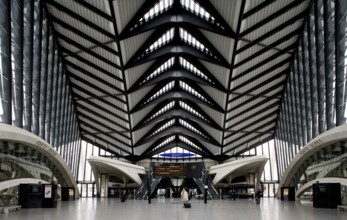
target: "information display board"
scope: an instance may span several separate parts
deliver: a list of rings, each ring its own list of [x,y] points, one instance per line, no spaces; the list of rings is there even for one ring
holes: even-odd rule
[[[196,178],[201,178],[202,164],[200,163],[152,163],[154,177],[163,177],[161,178],[168,177],[177,177]]]

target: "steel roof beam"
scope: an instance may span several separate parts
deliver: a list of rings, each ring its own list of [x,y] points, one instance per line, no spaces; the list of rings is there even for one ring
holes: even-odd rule
[[[243,18],[243,20],[253,15],[262,10],[270,5],[276,1],[274,0],[267,0],[259,4],[255,7],[251,9],[244,13],[242,20]]]
[[[256,94],[251,98],[247,100],[246,101],[241,103],[236,106],[229,109],[228,112],[234,111],[234,110],[239,108],[261,97],[266,97],[266,99],[270,99],[268,98],[275,99],[279,99],[280,98],[279,94],[277,97],[273,97],[273,95],[269,96],[267,96],[267,94],[281,87],[285,84],[286,81],[284,80],[280,82],[265,90],[258,94]],[[236,98],[229,101],[228,102],[229,104],[233,102],[238,99],[237,96]],[[276,94],[278,94],[277,92]],[[240,97],[239,95],[238,97]]]
[[[238,121],[237,123],[232,124],[228,127],[225,128],[226,131],[229,132],[229,130],[231,127],[235,127],[252,119],[256,116],[267,111],[269,109],[276,107],[278,107],[278,103],[274,103],[273,105],[267,106],[263,109],[258,110],[258,111],[251,115]],[[268,114],[267,117],[272,116],[270,115],[278,114],[279,107]],[[231,121],[231,119],[229,119],[225,122],[227,123]],[[264,117],[265,119],[265,116]]]
[[[69,67],[70,67],[76,71],[80,72],[80,73],[88,76],[92,78],[96,81],[100,82],[100,83],[105,85],[115,90],[120,92],[120,95],[126,95],[123,93],[125,93],[124,91],[118,88],[113,84],[110,82],[105,80],[100,77],[98,77],[95,73],[91,73],[91,72],[73,63],[67,60],[65,60],[65,65]],[[107,76],[119,82],[116,78],[113,78],[112,74]],[[70,73],[76,75],[75,73],[68,70]]]
[[[209,127],[221,131],[221,129],[217,124],[206,121],[199,117],[193,114],[182,109],[172,109],[168,111],[153,119],[145,124],[141,124],[132,130],[135,131],[139,129],[150,125],[155,124],[159,122],[167,119],[178,118],[185,119],[197,122],[200,124],[204,124]]]
[[[253,77],[249,79],[244,81],[238,85],[234,87],[230,90],[230,93],[251,83],[256,81],[261,78],[265,75],[270,73],[275,70],[283,66],[284,65],[288,64],[288,62],[289,61],[285,60],[281,62],[260,73]],[[282,71],[274,75],[277,76],[279,78],[284,75],[287,75],[288,73],[289,72]],[[289,69],[287,70],[289,71]]]
[[[125,66],[124,68],[127,69],[137,66],[158,58],[162,56],[168,55],[168,54],[172,56],[174,55],[179,56],[193,56],[196,58],[201,59],[214,64],[222,66],[226,68],[230,68],[230,64],[224,62],[215,58],[210,55],[206,54],[192,46],[182,42],[183,43],[175,44],[169,43],[148,54],[145,56],[140,58],[140,59],[133,62],[128,62]]]
[[[69,9],[55,1],[51,0],[46,0],[47,3],[52,6],[58,10],[63,12],[67,15],[72,17],[78,21],[79,21],[82,23],[83,23],[96,31],[112,39],[116,38],[114,37],[116,36],[112,34],[94,23],[81,16],[77,14],[73,11]]]
[[[111,149],[109,149],[109,148],[102,145],[96,142],[94,141],[96,140],[91,140],[91,139],[87,137],[82,135],[81,138],[83,140],[91,144],[95,145],[104,150],[111,153],[116,155],[116,157],[120,157],[119,153],[116,152]]]
[[[96,96],[100,99],[107,98],[112,98],[116,100],[118,102],[125,104],[125,102],[121,99],[119,98],[117,94],[113,94],[106,91],[102,89],[101,89],[95,85],[84,79],[83,78],[73,74],[69,73],[69,77],[83,84],[84,85],[79,87],[82,88],[85,86],[89,87],[91,89],[95,89],[99,90],[100,93],[104,93],[103,94],[102,96]],[[72,84],[77,85],[75,82],[71,82]],[[83,88],[88,91],[90,90],[85,88]]]
[[[93,127],[93,125],[88,123],[84,121],[80,121],[81,124],[86,126],[92,130],[93,130],[111,139],[125,146],[126,147],[130,148],[131,146],[127,143],[114,137],[111,135],[95,127]],[[99,136],[96,136],[101,139],[105,142],[107,143],[111,143],[110,142],[106,140]],[[128,153],[130,153],[130,152],[122,148],[116,147],[119,149]],[[82,128],[80,129],[86,132],[90,133],[91,132],[86,130]],[[95,135],[96,134],[92,135],[93,136],[95,136]]]
[[[247,140],[247,142],[249,142],[259,138],[264,135],[271,133],[273,133],[274,129],[272,128],[269,129],[255,136],[250,139]],[[222,155],[226,154],[227,153],[243,146],[247,143],[244,142],[240,144],[239,144],[236,146],[232,147],[232,148],[225,151],[224,151]],[[256,144],[259,145],[259,143]],[[250,150],[249,148],[248,151]]]
[[[111,146],[112,147],[115,149],[117,149],[127,154],[130,154],[129,151],[126,150],[117,146],[116,146],[114,142],[111,142],[93,134],[93,133],[83,129],[82,127],[81,129],[81,133],[85,133],[80,136],[83,138],[88,138],[84,136],[86,135],[92,136],[94,140],[95,139],[99,140],[103,142],[108,146],[106,148],[105,146],[102,148],[107,149],[107,151],[110,151],[109,147]],[[98,146],[104,146],[100,143],[96,143],[93,139],[91,143],[90,141],[89,143],[94,144]],[[82,125],[87,126],[89,126],[90,125],[84,124]],[[113,153],[118,154],[114,151],[111,152],[115,152]],[[115,140],[114,140],[115,142],[117,141]]]
[[[231,133],[225,136],[224,135],[224,139],[227,139],[236,134],[239,132],[243,131],[255,125],[260,123],[273,116],[278,114],[278,110],[276,108],[276,110],[269,113],[264,116],[263,116],[256,120],[251,122],[240,128],[239,128],[236,130],[235,131],[227,130],[227,132],[231,132]],[[232,126],[235,127],[235,125]]]
[[[196,117],[196,119],[200,119],[199,121],[203,122],[214,128],[221,131],[221,127],[208,115],[197,105],[195,103],[191,102],[184,101],[184,103],[186,103],[197,112],[201,115],[207,120],[210,122],[204,121],[204,120],[181,108],[178,102],[181,100],[174,100],[175,102],[175,106],[168,112],[174,111],[174,115],[176,111],[185,113],[189,113],[189,115],[193,115],[194,119]],[[167,100],[165,101],[158,104],[158,105],[142,118],[133,129],[133,131],[135,131],[146,126],[149,124],[155,123],[156,119],[156,117],[152,120],[145,123],[145,121],[149,120],[151,117],[173,100]],[[157,116],[163,118],[166,116]],[[165,113],[161,114],[164,115]]]
[[[96,117],[107,121],[124,130],[122,131],[117,131],[124,133],[124,131],[129,132],[129,128],[126,127],[116,122],[110,120],[110,118],[108,117],[108,113],[103,110],[102,109],[100,110],[104,112],[103,113],[97,112],[89,108],[78,102],[76,102],[77,117],[80,114],[84,114],[80,111],[81,109],[88,112]],[[105,115],[106,113],[107,115]]]
[[[110,72],[90,61],[82,57],[77,54],[74,53],[66,48],[61,48],[62,52],[68,54],[68,55],[64,57],[65,59],[66,60],[67,60],[67,56],[70,56],[71,58],[75,58],[81,62],[103,73],[103,74],[112,76],[112,78],[116,78],[119,80],[117,81],[123,82],[123,79],[120,78]],[[120,71],[119,69],[115,68],[115,69]]]
[[[58,33],[56,34],[59,39],[64,41],[75,47],[79,49],[79,51],[73,52],[71,53],[77,54],[86,53],[95,58],[100,60],[105,63],[115,68],[120,69],[121,69],[121,67],[113,62],[100,55],[93,51],[92,52],[92,48],[87,48],[83,46],[77,42],[69,38],[64,35]]]
[[[77,29],[69,24],[68,24],[52,15],[51,16],[50,18],[52,22],[62,26],[63,27],[84,39],[91,42],[91,43],[95,44],[95,46],[99,47],[111,53],[116,56],[119,56],[119,53],[106,45],[109,44],[113,42],[113,40],[106,42],[101,42]],[[61,32],[60,34],[62,34]]]
[[[258,103],[252,108],[248,108],[244,110],[239,113],[232,116],[233,117],[228,118],[228,122],[229,121],[236,118],[241,116],[246,113],[252,110],[253,110],[254,107],[258,107],[268,103],[270,99],[271,100],[275,98],[277,99],[278,96],[282,95],[282,91],[280,92],[279,92],[263,100]],[[282,100],[277,100],[275,103],[279,104],[281,101]],[[227,113],[230,114],[230,111]],[[273,105],[268,105],[271,106]]]
[[[242,47],[236,51],[237,54],[242,52],[251,47],[257,44],[260,44],[260,42],[268,38],[281,31],[289,26],[293,24],[299,20],[304,18],[307,14],[307,12],[305,11],[301,13],[288,20],[282,24],[274,28],[270,31],[263,35],[252,41],[247,40],[245,39],[241,39],[249,42],[248,44]]]
[[[78,90],[88,96],[88,98],[85,98],[75,93],[75,98],[78,98],[78,100],[87,102],[92,105],[94,106],[98,106],[98,108],[103,108],[100,106],[96,103],[90,101],[91,97],[93,99],[95,99],[107,105],[120,111],[125,114],[126,114],[126,111],[110,102],[97,96],[88,90],[77,85],[71,82],[69,83],[73,84],[73,91],[74,89]],[[111,112],[111,115],[113,115],[119,118],[120,119],[125,120],[128,124],[128,121],[127,121],[111,111],[105,109],[103,110]]]
[[[77,3],[81,5],[94,13],[103,18],[111,22],[112,22],[112,17],[103,11],[97,8],[91,4],[84,0],[73,0]]]
[[[248,62],[255,58],[260,56],[264,54],[268,51],[273,50],[280,50],[278,51],[282,50],[275,47],[286,41],[288,41],[293,38],[297,36],[301,30],[301,28],[299,28],[289,34],[274,42],[269,45],[264,45],[264,48],[242,60],[234,65],[234,68],[236,68],[239,66],[243,65],[243,64]]]
[[[78,112],[78,117],[80,117],[80,116],[88,120],[93,123],[97,124],[101,127],[104,127],[111,131],[111,132],[116,133],[121,136],[125,138],[126,139],[130,140],[130,137],[129,137],[122,132],[111,127],[103,123],[102,123],[94,118],[92,118],[92,117],[85,114],[81,112]],[[81,118],[79,119],[82,121],[84,121]],[[110,123],[112,123],[111,121]]]
[[[175,2],[172,8],[153,18],[148,21],[140,23],[140,19],[156,4],[150,4],[147,2],[143,5],[123,30],[123,31],[120,35],[121,39],[129,38],[133,36],[137,35],[155,28],[159,26],[164,26],[184,23],[191,24],[197,27],[225,36],[230,37],[236,37],[234,32],[223,18],[216,9],[214,9],[213,5],[206,1],[207,2],[199,2],[199,4],[208,5],[209,8],[203,8],[207,11],[209,11],[210,15],[216,19],[215,22],[220,24],[220,27],[216,25],[212,24],[208,21],[188,11],[181,6]]]
[[[251,88],[247,90],[242,92],[242,93],[228,101],[228,103],[234,102],[242,97],[252,93],[253,92],[254,92],[258,89],[264,87],[274,81],[278,79],[279,79],[278,75],[282,76],[288,73],[289,69],[287,69],[283,71],[279,74],[277,75],[275,75],[264,81]],[[276,84],[277,85],[284,85],[286,81],[286,79],[283,79],[282,81]],[[257,97],[265,95],[263,94],[265,93],[260,93],[264,95],[256,94],[253,96]],[[269,91],[269,92],[271,91],[267,90],[265,91]],[[273,88],[272,86],[271,88]]]
[[[260,21],[251,27],[240,33],[240,36],[243,37],[248,34],[254,31],[262,26],[266,24],[292,9],[304,2],[305,1],[300,0],[296,0],[292,2],[279,10],[275,12],[268,17]]]
[[[259,131],[265,127],[267,127],[271,125],[273,125],[272,128],[275,127],[276,121],[277,123],[277,118],[275,118],[270,121],[265,123],[266,124],[261,124],[257,127],[252,130],[247,132],[240,136],[236,138],[231,140],[227,143],[224,145],[230,145],[228,144],[234,143],[250,135],[251,134],[257,133],[262,134],[264,133],[260,132]]]

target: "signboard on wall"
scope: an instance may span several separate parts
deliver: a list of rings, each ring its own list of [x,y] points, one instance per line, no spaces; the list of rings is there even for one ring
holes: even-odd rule
[[[44,198],[52,198],[52,185],[45,185],[44,192]]]

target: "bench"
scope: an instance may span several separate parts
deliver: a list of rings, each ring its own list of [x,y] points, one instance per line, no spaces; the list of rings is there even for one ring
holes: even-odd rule
[[[338,205],[337,207],[338,211],[343,210],[343,211],[347,210],[347,205]]]
[[[21,206],[19,205],[14,205],[12,206],[8,206],[0,208],[0,213],[3,214],[7,214],[13,211],[17,211],[21,209]]]

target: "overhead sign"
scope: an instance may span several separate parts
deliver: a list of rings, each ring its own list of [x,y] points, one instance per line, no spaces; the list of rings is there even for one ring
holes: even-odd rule
[[[189,153],[161,153],[163,154],[159,154],[159,156],[164,157],[180,158],[189,157],[195,156],[195,154]]]
[[[201,174],[203,165],[200,161],[200,163],[152,163],[155,178],[156,177],[177,177],[196,178],[201,178]]]

